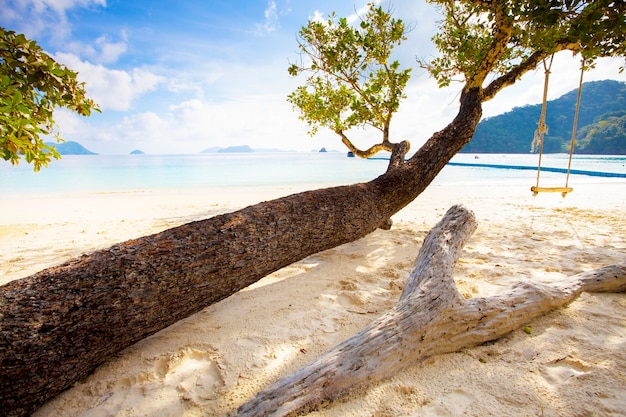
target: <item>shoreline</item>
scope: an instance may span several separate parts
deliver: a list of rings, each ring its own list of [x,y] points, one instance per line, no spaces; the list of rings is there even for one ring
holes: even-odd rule
[[[574,169],[570,169],[550,167],[541,167],[541,171],[546,172],[565,173],[569,173],[573,175],[582,175],[600,177],[605,177],[626,178],[626,173],[621,173],[601,171],[595,171]],[[481,168],[508,169],[537,171],[537,166],[517,165],[506,165],[496,164],[476,163],[454,162],[448,162],[449,166],[480,167]]]
[[[307,363],[329,347],[349,337],[391,307],[396,302],[424,236],[452,204],[461,203],[475,212],[479,225],[453,272],[460,291],[466,297],[486,296],[500,292],[519,280],[548,281],[624,260],[626,249],[626,181],[574,184],[574,192],[565,198],[555,195],[532,196],[528,186],[487,184],[464,187],[434,184],[395,217],[391,231],[378,230],[362,239],[306,258],[272,274],[240,292],[129,347],[80,382],[45,405],[34,416],[80,416],[87,417],[157,415],[184,416],[227,414],[279,377]],[[626,413],[626,322],[626,299],[623,294],[584,294],[567,308],[557,310],[529,323],[533,334],[516,331],[498,341],[457,353],[436,356],[406,369],[395,377],[310,414],[315,417],[508,415],[512,416],[617,415]],[[224,191],[218,195],[204,189],[102,194],[67,194],[42,200],[35,197],[2,203],[5,220],[0,224],[1,277],[17,279],[84,253],[126,240],[310,188],[289,186]]]

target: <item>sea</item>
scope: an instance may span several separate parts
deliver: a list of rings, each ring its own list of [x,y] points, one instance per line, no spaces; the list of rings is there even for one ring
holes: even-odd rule
[[[349,157],[344,152],[286,152],[268,153],[255,152],[251,153],[209,153],[178,155],[65,155],[62,159],[53,161],[38,173],[33,172],[32,166],[23,162],[16,166],[4,161],[0,161],[0,195],[7,198],[31,195],[96,192],[157,191],[167,189],[207,189],[287,186],[310,187],[341,185],[370,180],[385,172],[388,161],[384,158],[367,160]],[[538,156],[533,154],[457,154],[436,178],[433,184],[466,186],[474,184],[536,185]],[[594,174],[571,174],[569,184],[618,182],[626,184],[626,156],[575,155],[570,166],[574,172],[582,171]],[[544,169],[541,173],[542,186],[564,186],[565,172],[549,172],[549,168],[566,171],[569,158],[568,154],[549,154],[542,157],[541,165]],[[617,174],[615,176],[597,176],[597,173]]]

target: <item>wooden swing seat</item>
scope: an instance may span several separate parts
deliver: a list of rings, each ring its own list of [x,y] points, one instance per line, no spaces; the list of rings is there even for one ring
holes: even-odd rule
[[[581,100],[581,94],[583,83],[583,76],[585,69],[585,62],[584,57],[581,63],[581,73],[579,82],[577,99],[571,138],[570,145],[569,159],[566,179],[564,187],[540,187],[539,184],[541,167],[541,163],[543,151],[543,143],[544,135],[547,129],[545,122],[547,102],[547,97],[549,76],[554,54],[551,55],[549,64],[546,64],[546,58],[543,62],[545,73],[544,87],[542,109],[532,146],[533,152],[537,143],[539,146],[539,158],[537,174],[537,181],[536,186],[532,186],[531,190],[536,197],[540,192],[560,192],[563,198],[569,193],[573,192],[573,188],[568,187],[572,157],[574,152],[576,132]]]
[[[564,198],[567,193],[573,192],[573,188],[569,187],[541,187],[533,186],[532,185],[531,190],[532,191],[534,196],[541,192],[561,192]]]

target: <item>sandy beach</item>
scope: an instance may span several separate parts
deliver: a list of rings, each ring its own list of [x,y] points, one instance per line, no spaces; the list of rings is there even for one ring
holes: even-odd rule
[[[49,402],[36,413],[36,417],[175,416],[225,416],[274,381],[309,362],[325,350],[349,337],[396,304],[424,236],[453,204],[461,203],[475,212],[479,225],[453,273],[460,291],[466,298],[496,294],[520,280],[547,282],[599,267],[626,261],[626,181],[597,182],[578,185],[573,180],[574,192],[563,199],[559,194],[543,194],[533,198],[527,187],[487,186],[460,188],[434,185],[394,217],[394,225],[390,231],[379,230],[358,241],[316,254],[274,273],[250,287],[130,347],[98,368],[93,374]],[[626,416],[626,294],[584,294],[568,306],[528,323],[530,334],[520,329],[497,341],[455,353],[432,357],[365,391],[332,403],[309,415],[321,417],[468,416]],[[269,188],[216,193],[207,190],[64,195],[4,198],[0,226],[0,285],[99,248],[301,190],[295,187]]]

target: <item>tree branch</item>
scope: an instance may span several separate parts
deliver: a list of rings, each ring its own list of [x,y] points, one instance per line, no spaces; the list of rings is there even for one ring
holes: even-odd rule
[[[523,76],[526,72],[534,70],[541,61],[553,53],[565,50],[570,50],[575,53],[579,52],[579,46],[565,39],[560,42],[558,41],[556,50],[552,52],[548,52],[541,50],[535,52],[522,62],[510,71],[492,81],[483,91],[481,101],[485,102],[490,100],[496,96],[498,92],[507,87],[512,85]]]
[[[522,283],[503,293],[492,297],[464,300],[456,288],[452,275],[452,270],[464,246],[477,226],[473,213],[461,206],[453,206],[427,236],[420,251],[401,297],[393,309],[350,338],[325,352],[311,363],[278,381],[238,409],[237,417],[268,416],[287,416],[313,409],[328,401],[373,384],[390,377],[404,368],[432,355],[453,352],[499,338],[527,323],[532,319],[570,302],[582,292],[626,292],[626,263],[584,273],[550,284]]]
[[[529,71],[534,70],[543,59],[550,55],[543,51],[538,51],[534,53],[524,61],[510,71],[494,80],[483,90],[481,100],[483,102],[488,101],[496,96],[498,92],[506,87],[513,85],[524,74]]]
[[[486,3],[492,8],[495,18],[493,33],[494,38],[488,51],[486,56],[482,60],[476,72],[471,78],[467,80],[465,89],[470,89],[474,87],[482,88],[483,82],[494,68],[502,56],[507,50],[507,44],[511,37],[513,32],[513,27],[512,18],[506,13],[504,2],[479,2],[484,5]]]
[[[372,157],[382,151],[391,152],[390,161],[387,171],[400,167],[405,161],[405,157],[410,149],[410,142],[406,141],[406,140],[399,143],[392,143],[387,140],[381,143],[372,146],[366,150],[362,150],[356,147],[342,131],[338,131],[337,133],[342,139],[342,143],[356,156],[366,159]]]
[[[406,155],[410,149],[410,142],[405,140],[396,144],[392,144],[393,149],[387,171],[401,167],[404,164]]]
[[[394,151],[393,145],[389,142],[385,142],[377,144],[372,146],[366,150],[362,150],[356,147],[345,134],[341,130],[336,132],[341,138],[342,142],[354,155],[365,159],[373,156],[379,152],[383,151],[392,152]]]

